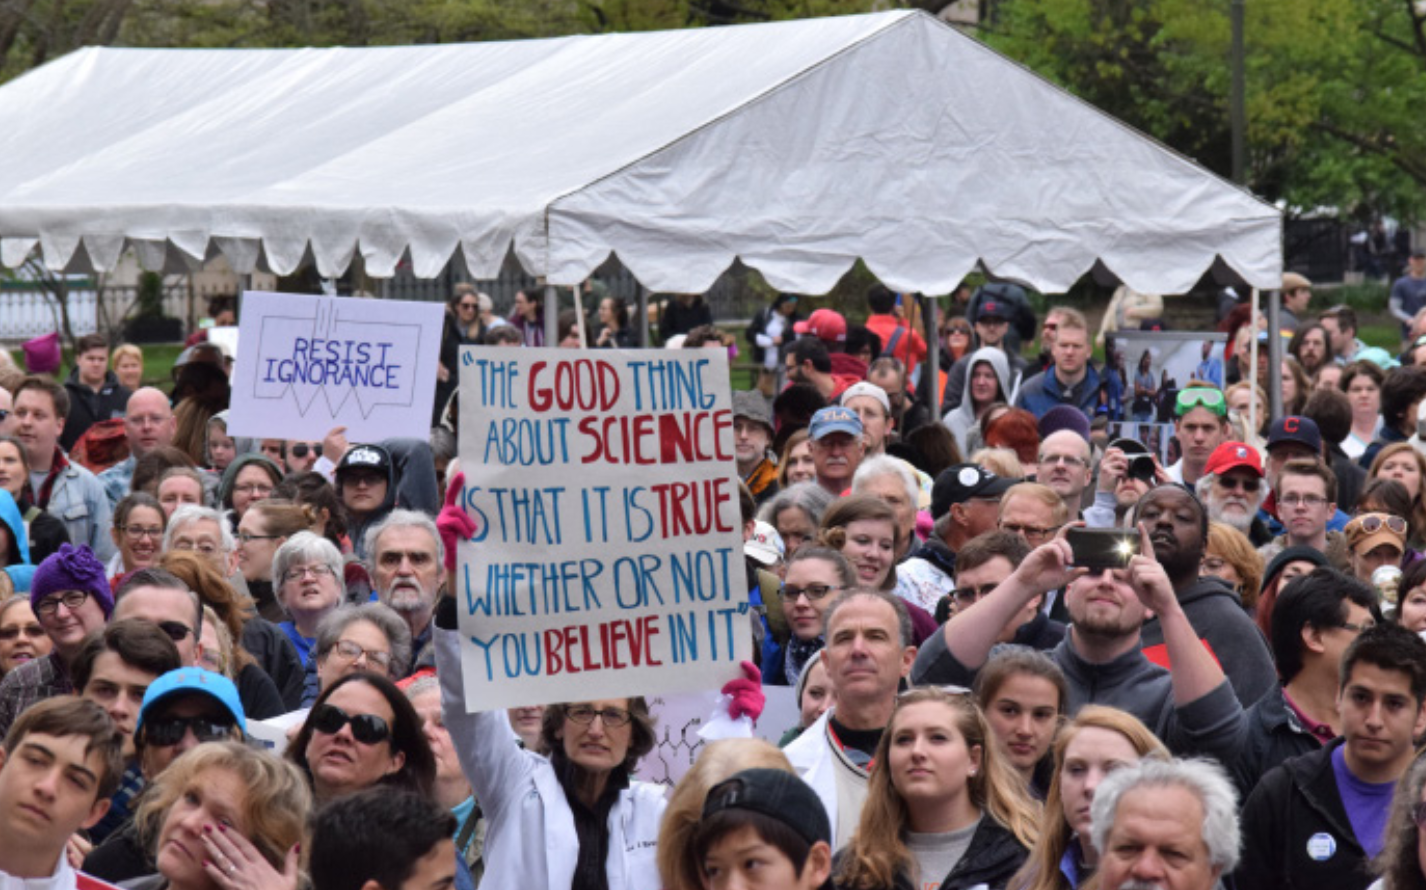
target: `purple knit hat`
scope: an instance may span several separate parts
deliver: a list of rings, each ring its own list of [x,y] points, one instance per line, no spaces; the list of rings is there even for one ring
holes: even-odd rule
[[[86,545],[75,546],[67,543],[61,545],[58,551],[43,560],[35,570],[31,584],[30,595],[32,607],[38,610],[39,603],[53,594],[71,590],[82,590],[87,592],[101,605],[106,621],[111,616],[114,606],[114,599],[106,577],[104,565]]]

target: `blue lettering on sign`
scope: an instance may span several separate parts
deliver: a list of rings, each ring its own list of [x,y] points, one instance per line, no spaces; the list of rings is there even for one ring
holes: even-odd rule
[[[403,366],[390,363],[387,355],[393,343],[313,338],[296,338],[290,358],[266,358],[263,382],[336,386],[348,385],[361,388],[395,390],[401,388],[400,372]]]

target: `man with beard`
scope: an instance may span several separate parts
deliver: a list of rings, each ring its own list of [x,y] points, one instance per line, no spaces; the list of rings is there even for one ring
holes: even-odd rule
[[[1218,664],[1199,640],[1178,600],[1147,531],[1140,526],[1140,552],[1123,568],[1091,572],[1073,567],[1073,552],[1062,534],[1032,551],[998,587],[955,616],[923,643],[912,671],[912,684],[952,684],[970,687],[1004,627],[1033,600],[1066,585],[1070,627],[1065,639],[1049,653],[1065,674],[1069,690],[1068,710],[1071,716],[1088,703],[1120,708],[1141,720],[1176,754],[1201,753],[1225,759],[1237,750],[1245,726],[1243,709]],[[1174,667],[1172,673],[1146,659],[1140,647],[1140,632],[1147,609],[1154,611]]]
[[[759,506],[778,492],[776,455],[770,451],[774,431],[768,402],[759,391],[736,391],[733,395],[733,408],[736,462],[740,479],[745,483]]]
[[[1242,442],[1230,441],[1222,444],[1213,452],[1205,466],[1205,472],[1195,485],[1196,494],[1206,506],[1210,520],[1224,523],[1244,534],[1254,546],[1260,547],[1270,542],[1273,537],[1259,515],[1259,509],[1266,498],[1268,490],[1264,483],[1263,470],[1257,450]],[[1100,473],[1109,464],[1107,454]]]
[[[1261,634],[1243,609],[1238,595],[1218,578],[1198,576],[1206,547],[1208,518],[1205,509],[1191,493],[1174,484],[1160,486],[1147,493],[1135,510],[1135,519],[1147,530],[1157,558],[1173,587],[1177,602],[1205,646],[1217,659],[1244,708],[1250,707],[1272,687],[1274,672],[1272,660]],[[1152,661],[1169,668],[1171,654],[1166,645],[1166,630],[1156,616],[1145,623],[1142,634],[1143,653]]]
[[[1036,481],[1051,488],[1063,501],[1069,518],[1078,519],[1080,515],[1084,489],[1092,482],[1093,472],[1089,439],[1067,428],[1052,433],[1042,441],[1039,449]]]
[[[1349,574],[1351,570],[1350,551],[1346,537],[1342,532],[1329,530],[1329,522],[1336,512],[1336,478],[1320,459],[1289,460],[1280,470],[1273,493],[1284,532],[1258,550],[1266,563],[1288,546],[1305,546],[1325,554],[1333,567]]]
[[[368,533],[369,568],[374,590],[381,602],[400,614],[410,628],[412,640],[412,671],[433,664],[432,618],[441,587],[445,580],[444,549],[434,522],[425,513],[399,509],[393,511]]]
[[[1289,352],[1296,357],[1303,370],[1309,378],[1324,365],[1331,361],[1331,346],[1328,332],[1322,324],[1314,322],[1301,325],[1289,343]]]
[[[1191,387],[1179,392],[1175,404],[1175,434],[1182,451],[1181,459],[1166,469],[1172,482],[1193,486],[1206,471],[1207,461],[1217,447],[1229,437],[1231,431],[1227,421],[1227,405],[1223,394],[1220,390],[1204,387]]]
[[[814,414],[809,425],[809,447],[813,460],[817,483],[835,496],[839,496],[850,487],[853,477],[865,454],[865,443],[862,424],[856,412],[842,406],[831,406],[820,410]]]
[[[816,336],[802,336],[792,343],[785,353],[785,368],[788,382],[809,384],[815,387],[827,401],[836,401],[846,389],[861,378],[856,376],[834,373],[832,357],[825,343]]]

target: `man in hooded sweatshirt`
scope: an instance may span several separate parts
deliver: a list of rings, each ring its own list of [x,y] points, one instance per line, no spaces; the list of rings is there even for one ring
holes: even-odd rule
[[[101,334],[89,334],[77,339],[75,345],[75,366],[64,385],[69,397],[67,414],[59,443],[67,453],[90,426],[101,421],[123,417],[131,392],[119,382],[113,371],[108,370],[108,341]]]
[[[950,430],[962,455],[970,455],[970,436],[988,407],[995,402],[1010,402],[1013,391],[1009,359],[1003,350],[994,346],[984,346],[967,357],[968,372],[963,375],[964,382],[959,404],[944,416],[943,422]]]
[[[1245,612],[1236,593],[1217,578],[1198,576],[1207,541],[1207,515],[1204,507],[1191,493],[1176,484],[1164,484],[1150,490],[1139,502],[1133,518],[1147,528],[1157,558],[1173,586],[1177,600],[1197,635],[1221,666],[1243,708],[1249,708],[1273,687],[1275,676],[1273,661],[1261,634]],[[1170,664],[1162,626],[1156,617],[1143,624],[1141,642],[1146,658],[1167,668]]]

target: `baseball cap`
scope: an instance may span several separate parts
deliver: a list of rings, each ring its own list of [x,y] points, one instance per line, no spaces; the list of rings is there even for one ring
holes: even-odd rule
[[[842,395],[840,399],[840,404],[845,406],[850,399],[864,396],[876,399],[883,408],[886,414],[890,414],[891,410],[889,399],[884,389],[867,381],[861,381],[850,386]]]
[[[991,317],[1007,320],[1012,316],[1009,307],[1000,301],[989,299],[981,302],[977,315],[977,320],[981,319]]]
[[[863,434],[864,429],[859,416],[851,409],[838,405],[821,408],[812,416],[809,426],[809,438],[815,442],[832,433],[844,433],[859,437]]]
[[[1349,547],[1356,553],[1367,553],[1383,544],[1389,544],[1399,552],[1405,552],[1407,523],[1400,517],[1382,513],[1366,513],[1355,517],[1345,526],[1344,533]]]
[[[348,450],[341,460],[336,469],[337,474],[354,469],[367,469],[379,471],[385,473],[390,470],[391,462],[388,453],[381,447],[369,445],[356,445]]]
[[[743,417],[761,424],[773,432],[773,426],[770,409],[766,398],[756,391],[747,390],[733,392],[733,418]]]
[[[1315,454],[1322,454],[1322,440],[1319,428],[1313,419],[1301,416],[1286,416],[1274,422],[1271,428],[1266,446],[1269,452],[1277,445],[1287,443],[1296,443],[1306,446]]]
[[[184,667],[163,674],[147,687],[135,728],[135,735],[142,729],[145,719],[151,717],[159,704],[175,696],[193,693],[203,694],[212,698],[230,714],[238,728],[246,734],[246,725],[244,712],[237,689],[233,682],[222,674],[195,667]]]
[[[720,812],[734,809],[755,812],[785,824],[810,844],[820,841],[831,844],[830,821],[823,806],[815,793],[800,777],[788,771],[764,768],[744,770],[711,788],[705,800],[702,815],[705,820]]]
[[[794,330],[797,334],[811,334],[826,342],[842,342],[846,340],[847,324],[845,318],[839,313],[833,310],[824,308],[813,311],[807,320],[795,323]]]
[[[770,523],[759,520],[755,522],[752,535],[744,544],[744,555],[765,566],[774,565],[785,557],[786,548],[782,537]]]
[[[1301,274],[1293,272],[1284,272],[1282,280],[1282,292],[1285,293],[1302,288],[1309,289],[1313,286],[1311,281]]]
[[[936,478],[932,487],[931,502],[931,515],[937,518],[946,514],[953,505],[975,498],[999,497],[1019,480],[1000,477],[975,464],[963,463],[945,469]]]
[[[1264,475],[1260,457],[1256,449],[1241,442],[1229,441],[1221,444],[1213,451],[1205,465],[1205,474],[1220,475],[1237,468],[1247,468],[1260,478]]]

